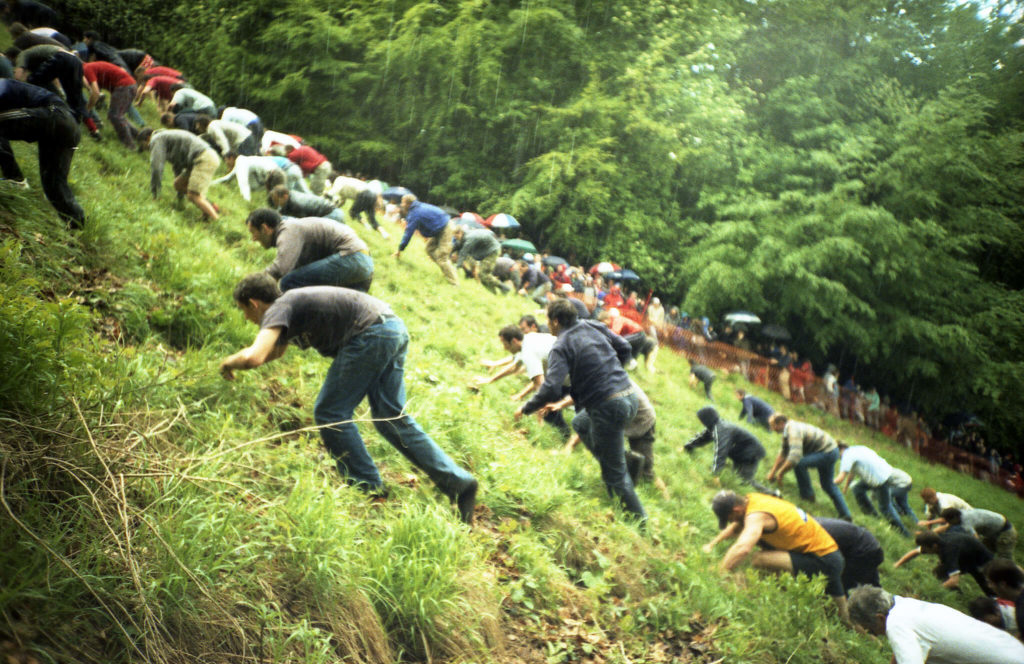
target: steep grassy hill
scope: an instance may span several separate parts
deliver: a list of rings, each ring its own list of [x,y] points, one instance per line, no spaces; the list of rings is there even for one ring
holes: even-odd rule
[[[887,646],[843,627],[821,596],[821,581],[764,578],[750,572],[723,578],[716,566],[724,547],[709,557],[699,547],[717,532],[708,501],[720,484],[708,478],[709,449],[687,456],[681,446],[700,428],[694,415],[704,396],[686,387],[684,359],[666,350],[658,358],[659,374],[635,373],[659,411],[656,470],[668,487],[668,499],[648,485],[640,493],[652,519],[646,535],[623,521],[604,493],[596,464],[583,449],[566,456],[554,431],[531,420],[514,423],[509,397],[520,385],[518,376],[474,392],[467,387],[485,359],[502,356],[496,330],[533,309],[522,298],[493,296],[471,281],[452,289],[425,256],[418,238],[398,263],[388,256],[395,244],[359,227],[378,263],[373,291],[405,320],[413,337],[407,367],[409,409],[440,445],[482,481],[476,528],[465,528],[445,499],[366,423],[359,425],[393,492],[385,503],[374,503],[342,484],[312,427],[311,406],[328,362],[313,352],[290,351],[280,360],[226,383],[217,372],[219,359],[249,343],[256,331],[232,305],[231,288],[242,275],[265,266],[273,255],[249,240],[243,223],[249,206],[226,184],[210,191],[226,212],[218,223],[201,222],[193,206],[175,204],[168,171],[159,201],[148,195],[148,160],[121,148],[108,128],[102,144],[83,139],[71,178],[90,221],[82,232],[68,233],[40,194],[33,146],[17,145],[32,188],[26,192],[0,183],[0,631],[7,653],[41,662],[564,662],[886,662]],[[931,484],[1008,515],[1020,515],[1017,499],[943,468],[929,466],[887,441],[765,394],[772,403],[856,443],[867,443],[914,476],[916,488]],[[889,590],[964,607],[977,590],[968,578],[963,596],[939,589],[925,560],[893,572],[890,564],[910,546],[879,520],[861,516],[887,549],[882,581]],[[734,417],[733,386],[751,387],[733,375],[715,385],[724,416]],[[819,491],[819,502],[805,507],[831,516],[832,507]],[[736,477],[726,470],[721,485],[740,489]],[[779,438],[759,433],[773,455]]]

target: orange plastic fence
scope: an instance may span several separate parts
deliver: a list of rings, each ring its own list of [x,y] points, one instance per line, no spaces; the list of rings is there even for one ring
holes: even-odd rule
[[[843,417],[855,424],[867,426],[868,415],[865,411],[866,406],[856,394],[842,390],[838,399],[833,400],[827,396],[822,380],[814,374],[806,375],[798,370],[780,368],[769,359],[750,351],[746,351],[718,341],[707,341],[702,335],[668,324],[658,326],[659,340],[661,344],[714,369],[730,373],[740,373],[752,382],[779,393],[786,399],[795,403],[815,404],[838,417]],[[932,462],[945,465],[983,481],[991,482],[1024,498],[1024,481],[1019,474],[1013,473],[997,466],[988,459],[929,436],[918,430],[912,419],[900,417],[896,410],[883,405],[877,416],[877,430]]]

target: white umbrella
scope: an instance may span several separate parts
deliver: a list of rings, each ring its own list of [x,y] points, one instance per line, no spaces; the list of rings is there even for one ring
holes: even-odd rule
[[[732,324],[742,323],[753,324],[760,324],[762,321],[758,316],[752,313],[744,311],[739,311],[730,313],[724,316],[725,321]]]

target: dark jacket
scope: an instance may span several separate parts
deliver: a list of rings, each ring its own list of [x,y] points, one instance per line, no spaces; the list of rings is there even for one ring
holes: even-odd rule
[[[727,458],[732,460],[734,464],[748,464],[760,461],[766,454],[765,449],[754,435],[737,425],[723,421],[714,407],[708,406],[697,411],[697,417],[706,428],[691,439],[683,448],[689,453],[695,449],[711,442],[715,443],[712,470],[712,475],[719,475]]]

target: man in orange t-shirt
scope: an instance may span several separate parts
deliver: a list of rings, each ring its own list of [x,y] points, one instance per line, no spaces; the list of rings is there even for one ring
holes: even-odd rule
[[[752,493],[743,497],[731,491],[720,491],[712,500],[712,509],[719,519],[720,534],[703,548],[709,554],[719,542],[733,537],[737,540],[726,553],[720,565],[722,571],[731,571],[750,555],[757,543],[762,542],[770,546],[773,550],[759,551],[751,556],[751,565],[756,568],[777,572],[803,573],[809,576],[821,574],[827,577],[826,592],[834,601],[844,622],[848,622],[845,592],[841,580],[844,564],[844,560],[834,540],[821,525],[792,503],[766,494]]]

